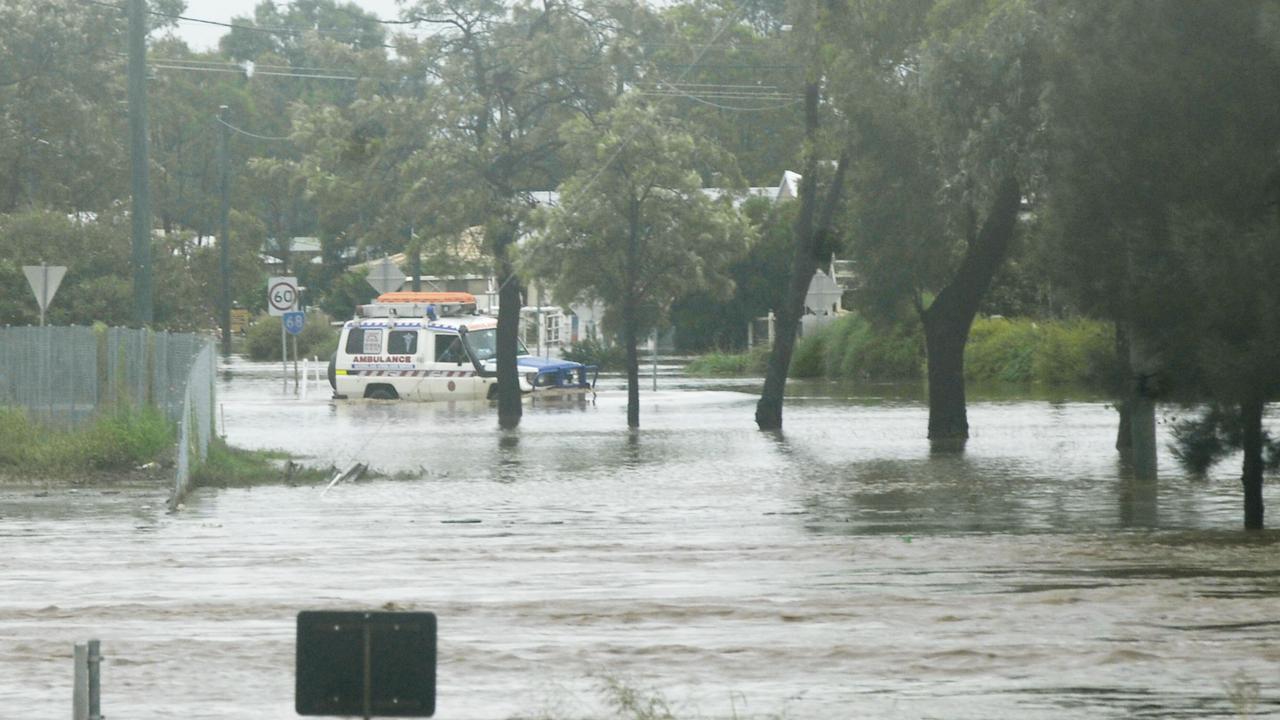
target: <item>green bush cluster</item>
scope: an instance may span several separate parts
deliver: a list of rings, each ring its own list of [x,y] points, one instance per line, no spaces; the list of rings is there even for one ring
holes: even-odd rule
[[[338,331],[332,325],[331,317],[320,311],[308,311],[306,322],[302,331],[298,336],[298,352],[300,357],[316,357],[326,361],[337,347]],[[281,343],[280,339],[282,318],[263,314],[258,316],[247,332],[246,352],[250,359],[257,361],[281,360]],[[292,353],[292,341],[290,341],[290,353]]]
[[[563,359],[590,365],[595,365],[602,371],[614,371],[623,369],[625,365],[625,352],[621,345],[609,345],[598,339],[587,337],[573,343],[563,351]]]
[[[994,317],[975,320],[966,349],[965,365],[967,378],[971,380],[1104,387],[1118,371],[1114,347],[1114,333],[1109,324],[1095,320],[1077,319],[1061,321],[1037,322],[1026,319],[1008,319]]]
[[[816,346],[816,350],[805,350],[821,357],[821,373],[809,377],[823,376],[834,379],[885,380],[920,378],[923,355],[923,341],[917,323],[899,323],[879,329],[856,313],[848,313],[807,338],[801,339],[801,345]],[[793,370],[811,371],[819,364],[816,357],[798,369],[793,361]]]
[[[1117,372],[1112,327],[1104,322],[1080,319],[1042,322],[994,317],[975,320],[965,352],[966,378],[976,381],[1104,387]],[[925,366],[925,344],[920,324],[912,319],[881,328],[855,313],[849,313],[797,342],[790,371],[791,377],[848,380],[913,380],[923,377]],[[761,374],[767,362],[767,350],[759,347],[748,354],[713,353],[696,358],[686,369],[687,374],[697,376]]]
[[[0,434],[7,441],[0,445],[0,468],[19,468],[26,474],[58,476],[86,470],[126,470],[164,457],[173,447],[173,428],[161,411],[153,408],[122,407],[103,413],[88,427],[71,430],[49,429],[34,422],[20,408],[0,408]]]

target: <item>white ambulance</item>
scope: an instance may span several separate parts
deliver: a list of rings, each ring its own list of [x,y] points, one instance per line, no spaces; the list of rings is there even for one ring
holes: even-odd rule
[[[336,351],[329,364],[329,378],[336,398],[398,399],[424,401],[483,399],[496,397],[496,318],[476,314],[474,296],[467,293],[397,292],[380,295],[373,303],[357,307],[357,317],[344,324]],[[597,374],[595,367],[575,362],[532,357],[521,343],[516,356],[522,391],[533,395],[567,395],[593,393]]]

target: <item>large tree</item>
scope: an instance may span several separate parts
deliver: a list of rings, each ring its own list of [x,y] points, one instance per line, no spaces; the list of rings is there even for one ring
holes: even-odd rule
[[[963,442],[969,435],[963,367],[964,351],[973,319],[1013,243],[1025,187],[1035,180],[1043,118],[1042,15],[1035,4],[1017,0],[983,3],[939,1],[908,2],[895,13],[881,0],[850,2],[834,28],[849,39],[838,73],[853,142],[848,233],[852,256],[860,263],[862,281],[861,306],[874,313],[897,313],[904,305],[913,308],[924,329],[928,365],[929,439],[945,443]]]
[[[1062,3],[1057,7],[1059,62],[1054,94],[1053,152],[1046,208],[1067,285],[1095,312],[1118,322],[1157,364],[1148,368],[1135,367],[1131,403],[1160,390],[1166,397],[1215,401],[1244,450],[1245,526],[1262,527],[1263,408],[1276,392],[1277,295],[1272,278],[1277,270],[1277,224],[1280,130],[1277,24],[1280,6],[1267,0],[1247,0],[1220,6],[1184,0]]]
[[[706,194],[697,167],[733,167],[726,155],[636,96],[629,96],[613,109],[592,121],[582,117],[568,123],[561,133],[578,170],[561,187],[560,204],[546,210],[543,231],[521,248],[524,262],[539,275],[548,278],[560,303],[602,301],[607,308],[606,322],[618,329],[626,355],[628,394],[627,419],[629,427],[639,427],[639,366],[637,343],[648,331],[661,327],[675,299],[690,290],[706,289],[714,296],[726,297],[733,288],[726,269],[746,245],[752,228],[734,207],[730,195],[713,198]],[[733,172],[712,177],[716,185],[732,184]]]
[[[52,207],[68,212],[98,210],[127,195],[124,169],[124,118],[116,101],[123,98],[123,69],[117,54],[123,51],[124,15],[117,10],[78,3],[56,3],[22,0],[0,4],[0,213]]]
[[[482,226],[499,284],[497,348],[499,424],[507,428],[518,426],[523,411],[516,364],[522,292],[511,249],[525,231],[533,203],[529,192],[554,188],[564,175],[560,155],[564,146],[557,129],[572,117],[593,115],[608,104],[613,84],[605,53],[617,31],[605,5],[595,9],[557,0],[538,4],[523,1],[509,6],[489,0],[421,0],[406,10],[406,15],[434,32],[415,46],[402,38],[401,50],[431,76],[443,116],[434,171],[436,192],[447,193],[456,226]]]
[[[804,68],[802,175],[798,195],[799,206],[792,229],[793,242],[786,289],[776,315],[776,335],[770,351],[762,393],[756,407],[755,418],[758,427],[763,430],[781,430],[784,392],[803,311],[805,296],[816,269],[831,258],[834,248],[832,225],[850,160],[847,139],[825,193],[819,194],[820,169],[847,133],[842,122],[838,122],[833,130],[823,132],[822,122],[823,106],[826,101],[827,77],[825,57],[831,53],[820,30],[824,23],[833,22],[830,15],[821,12],[816,4],[801,2],[796,4],[797,43],[795,53]]]

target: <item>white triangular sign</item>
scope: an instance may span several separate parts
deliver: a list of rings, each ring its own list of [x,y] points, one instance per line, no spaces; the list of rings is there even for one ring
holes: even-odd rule
[[[35,296],[41,312],[46,310],[58,289],[67,269],[65,266],[23,266],[23,271]]]

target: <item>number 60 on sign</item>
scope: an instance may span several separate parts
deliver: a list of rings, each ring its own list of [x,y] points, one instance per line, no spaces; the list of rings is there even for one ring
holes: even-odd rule
[[[270,316],[282,316],[286,313],[296,309],[298,300],[297,277],[271,277],[268,282],[268,310]]]

